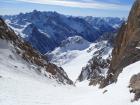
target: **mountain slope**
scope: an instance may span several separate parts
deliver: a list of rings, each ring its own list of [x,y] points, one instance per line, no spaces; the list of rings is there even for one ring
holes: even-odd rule
[[[32,48],[29,44],[23,41],[22,38],[21,38],[15,34],[13,30],[9,28],[1,18],[0,19],[0,48],[1,54],[0,52],[1,62],[1,67],[4,67],[0,69],[2,72],[5,68],[7,70],[11,69],[11,71],[17,70],[18,71],[22,70],[26,72],[26,70],[29,71],[33,72],[34,70],[34,74],[36,72],[45,76],[48,78],[56,79],[55,80],[59,83],[68,84],[72,84],[72,82],[68,77],[67,75],[62,68],[58,67],[57,66],[53,64],[48,62],[49,61],[44,60],[43,56]],[[23,65],[22,63],[23,61]]]
[[[118,79],[118,82],[107,87],[103,90],[99,89],[96,87],[88,87],[86,83],[86,82],[79,84],[77,84],[77,87],[67,86],[60,86],[57,84],[47,83],[50,82],[45,80],[47,79],[40,79],[37,77],[32,75],[28,76],[28,72],[27,74],[25,74],[15,71],[8,70],[8,71],[4,69],[3,72],[0,69],[0,76],[1,74],[0,81],[0,104],[3,105],[20,105],[18,104],[27,105],[42,105],[46,104],[53,105],[82,105],[80,104],[89,105],[93,104],[100,105],[139,105],[139,101],[137,102],[133,102],[133,103],[130,101],[134,95],[129,93],[129,87],[128,89],[129,79],[130,79],[132,75],[136,74],[139,72],[139,68],[140,62],[136,63],[131,65],[126,68],[125,69],[121,74]],[[0,65],[0,68],[2,68],[2,65]],[[130,69],[134,69],[133,71]],[[95,98],[94,102],[93,98]]]

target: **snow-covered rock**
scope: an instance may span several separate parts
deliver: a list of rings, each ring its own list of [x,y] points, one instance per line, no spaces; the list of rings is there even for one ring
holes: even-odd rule
[[[99,41],[101,42],[97,42],[96,45],[89,50],[90,51],[91,49],[95,49],[96,48],[95,52],[93,54],[92,58],[90,58],[87,64],[85,65],[87,66],[83,66],[80,74],[78,78],[76,79],[80,82],[85,80],[89,80],[89,85],[96,85],[100,83],[106,76],[106,74],[109,68],[111,58],[110,55],[112,51],[112,46],[107,42],[109,41]]]

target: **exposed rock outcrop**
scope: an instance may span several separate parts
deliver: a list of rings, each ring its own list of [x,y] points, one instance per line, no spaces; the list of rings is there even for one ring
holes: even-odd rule
[[[136,100],[137,102],[140,97],[140,73],[136,75],[133,75],[130,81],[130,83],[129,87],[132,89],[129,91],[135,93],[134,99],[131,101],[135,101]]]
[[[140,42],[140,0],[136,0],[129,15],[127,23],[124,23],[121,28],[116,38],[116,40],[114,48],[112,54],[112,58],[110,68],[108,72],[107,78],[105,80],[101,85],[101,87],[103,87],[113,82],[116,82],[117,80],[118,75],[122,72],[123,68],[135,62],[140,60],[140,48],[139,50]]]
[[[83,67],[81,72],[77,80],[80,82],[85,80],[89,80],[89,85],[94,85],[94,86],[101,83],[105,78],[106,72],[109,68],[111,56],[110,58],[109,53],[111,52],[112,48],[110,44],[109,45],[108,41],[100,41],[102,42],[97,42],[97,45],[93,48],[98,50],[94,52],[92,59],[89,60],[87,65],[85,66],[87,67]]]
[[[61,67],[57,67],[57,66],[51,63],[50,63],[44,59],[44,57],[38,52],[33,49],[29,44],[22,40],[22,38],[16,35],[14,31],[6,25],[2,18],[0,18],[0,39],[6,40],[11,43],[14,47],[16,51],[17,54],[19,55],[25,60],[29,63],[36,65],[37,65],[38,69],[38,71],[42,72],[40,68],[43,68],[45,71],[44,72],[50,73],[54,79],[55,78],[58,82],[64,83],[63,84],[67,83],[65,84],[73,84],[73,82],[69,79],[67,75]]]

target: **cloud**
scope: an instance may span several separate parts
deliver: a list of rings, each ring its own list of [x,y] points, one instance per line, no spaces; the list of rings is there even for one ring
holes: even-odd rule
[[[115,4],[111,3],[107,3],[92,1],[94,2],[83,2],[73,1],[59,0],[18,0],[16,1],[21,1],[33,3],[45,4],[52,5],[62,6],[71,7],[84,8],[97,9],[108,10],[112,9],[110,10],[123,10],[127,11],[131,9],[129,8],[132,6],[128,5]]]

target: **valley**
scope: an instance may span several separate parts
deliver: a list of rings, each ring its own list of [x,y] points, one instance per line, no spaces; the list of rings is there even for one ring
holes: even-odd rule
[[[96,2],[90,1],[76,1],[72,0],[64,1],[59,0],[49,1],[40,1],[43,3],[51,3],[49,4],[42,4],[36,1],[17,0],[15,1],[10,1],[10,3],[18,4],[24,6],[34,5],[35,7],[40,4],[39,8],[32,8],[31,11],[23,11],[19,13],[6,15],[0,15],[0,105],[139,105],[140,99],[140,26],[140,0],[135,0],[129,14],[128,18],[111,16],[113,17],[107,17],[104,13],[102,17],[94,16],[77,16],[62,14],[56,11],[43,11],[39,9],[45,6],[58,8],[62,7],[66,9],[67,5],[69,10],[73,11],[70,8],[76,9],[80,7],[72,7],[71,2],[75,6],[83,5],[79,8],[83,10],[90,8],[81,7],[86,3],[92,9],[98,10],[98,6],[105,9],[104,11],[113,11],[104,8],[107,7],[114,8],[117,14],[118,7],[120,7],[120,11],[125,8],[127,4],[120,6],[119,1],[113,5],[111,1],[107,3]],[[92,5],[96,6],[94,8],[90,6]],[[95,14],[99,14],[97,10]],[[9,4],[8,0],[5,2]],[[123,12],[127,10],[122,10]]]

